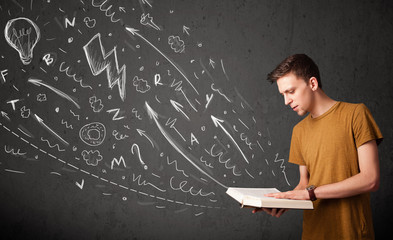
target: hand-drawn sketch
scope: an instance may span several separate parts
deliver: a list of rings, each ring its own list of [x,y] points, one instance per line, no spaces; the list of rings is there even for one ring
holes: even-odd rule
[[[12,19],[8,21],[5,27],[4,32],[7,43],[17,51],[18,51],[20,59],[24,65],[28,65],[32,61],[34,48],[39,40],[41,35],[38,26],[34,22],[27,18],[23,17]]]
[[[87,27],[90,28],[94,28],[96,24],[96,20],[94,18],[92,19],[89,17],[85,17],[83,20]]]
[[[63,125],[68,129],[73,129],[73,125],[68,123],[68,122],[63,119],[61,121],[62,126]]]
[[[92,89],[92,87],[91,86],[84,83],[82,83],[83,79],[83,78],[79,76],[77,78],[77,74],[75,73],[72,74],[71,72],[72,70],[70,65],[64,68],[64,66],[65,62],[61,62],[61,64],[59,66],[59,71],[61,72],[65,72],[66,75],[74,80],[75,82],[79,82],[80,86],[83,88],[87,88]]]
[[[184,108],[181,104],[173,100],[170,100],[171,105],[174,107],[176,111],[182,113],[183,116],[189,121],[190,121],[190,119],[187,115],[182,109],[183,108]]]
[[[148,166],[146,164],[142,159],[139,146],[138,144],[134,143],[131,147],[131,153],[134,154],[132,155],[137,154],[139,160],[144,169],[147,170],[148,168]]]
[[[84,51],[91,71],[94,76],[101,74],[105,69],[109,86],[111,89],[116,85],[118,85],[118,88],[121,99],[124,101],[126,97],[126,65],[123,65],[120,69],[119,67],[116,46],[110,51],[106,52],[103,46],[101,39],[101,34],[97,33],[87,44],[82,47]]]
[[[93,7],[97,7],[98,8],[103,12],[105,13],[105,16],[109,17],[112,23],[115,23],[120,21],[122,19],[116,19],[114,16],[116,12],[112,10],[113,5],[108,5],[110,6],[105,7],[105,4],[109,1],[107,0],[101,1],[100,3],[96,3],[96,1],[94,0],[92,0],[91,3]]]
[[[173,50],[177,53],[183,53],[185,50],[185,45],[183,40],[181,40],[179,36],[169,36],[168,39],[168,43]]]
[[[41,94],[41,93],[37,95],[37,101],[39,102],[43,102],[47,101],[47,99],[46,94]]]
[[[225,121],[217,118],[212,115],[211,114],[211,118],[214,123],[214,124],[216,127],[220,127],[230,139],[237,148],[243,157],[245,161],[249,164],[249,160],[248,159],[245,155],[243,151],[240,147],[238,143],[236,142],[232,136],[225,128],[222,124]]]
[[[45,54],[42,58],[42,60],[44,60],[47,66],[54,66],[55,62],[56,64],[57,58],[57,54],[53,52],[52,52]]]
[[[29,118],[31,110],[30,112],[30,109],[26,109],[26,106],[24,106],[20,109],[21,113],[21,117],[27,119],[25,118]]]
[[[140,22],[142,25],[149,26],[156,30],[161,30],[159,26],[156,25],[153,21],[153,16],[152,18],[148,12],[148,14],[142,13],[141,17]]]
[[[104,125],[102,123],[98,122],[93,122],[85,125],[80,129],[79,134],[81,140],[85,143],[90,146],[98,146],[102,144],[105,139],[106,133],[106,129]]]
[[[103,159],[103,157],[98,150],[92,150],[86,151],[88,150],[83,150],[81,154],[83,158],[87,165],[96,166],[99,164],[97,163]]]
[[[48,139],[43,139],[45,138],[41,137],[40,140],[47,143],[48,147],[52,148],[56,148],[59,152],[63,152],[66,150],[61,148],[60,148],[59,144],[51,144]]]
[[[137,92],[144,93],[145,93],[151,89],[149,88],[151,88],[146,80],[142,79],[137,76],[136,75],[133,79],[133,86],[135,86]]]
[[[112,136],[114,136],[116,140],[123,140],[129,137],[129,135],[125,134],[121,134],[119,131],[115,130],[112,131]]]
[[[112,118],[113,122],[114,121],[120,120],[125,118],[124,114],[123,116],[123,111],[120,111],[120,108],[116,108],[114,109],[110,109],[105,112],[110,113],[114,113],[113,117]]]
[[[13,148],[8,145],[4,145],[4,150],[7,154],[11,154],[15,156],[23,156],[27,154],[27,152],[21,152],[21,149],[14,150],[16,149],[14,148]]]
[[[91,107],[93,111],[93,112],[97,113],[101,112],[102,108],[103,110],[104,104],[103,106],[102,101],[101,99],[97,99],[97,97],[95,96],[93,96],[89,98],[89,102]]]
[[[124,156],[120,156],[118,160],[116,157],[113,157],[113,160],[111,162],[110,170],[111,168],[113,171],[114,167],[114,165],[116,162],[117,166],[120,166],[121,164],[125,167],[123,168],[127,168],[125,161],[123,157]]]
[[[77,182],[74,183],[82,190],[84,186],[84,179],[82,179],[81,183]]]
[[[187,189],[184,189],[188,183],[189,182],[185,180],[180,182],[178,185],[178,187],[174,186],[174,179],[173,175],[170,179],[170,186],[173,190],[177,191],[179,190],[185,193],[189,193],[193,196],[200,196],[205,197],[211,195],[215,195],[215,193],[213,192],[206,193],[202,191],[202,189],[199,190],[195,192],[194,187],[192,186]]]
[[[189,32],[190,28],[184,25],[183,26],[183,33],[187,33],[185,34],[190,35]]]
[[[57,133],[53,130],[45,123],[44,124],[44,120],[35,114],[34,115],[35,119],[37,120],[39,124],[45,128],[49,133],[55,137],[65,145],[67,146],[70,144],[65,140]]]
[[[6,80],[5,76],[8,75],[8,69],[4,69],[0,71],[0,72],[2,83],[5,83],[6,81]]]

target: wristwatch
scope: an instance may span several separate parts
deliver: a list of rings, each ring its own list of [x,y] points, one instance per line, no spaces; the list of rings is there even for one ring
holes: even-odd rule
[[[311,185],[307,187],[306,190],[308,191],[311,202],[312,201],[318,200],[317,199],[315,195],[314,190],[317,188],[313,185]]]

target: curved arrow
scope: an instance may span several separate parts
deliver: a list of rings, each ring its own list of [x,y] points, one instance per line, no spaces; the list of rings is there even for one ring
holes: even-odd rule
[[[29,82],[37,86],[44,86],[48,88],[53,91],[60,96],[70,101],[79,109],[80,109],[80,107],[78,103],[74,100],[73,101],[72,97],[65,93],[61,91],[39,79],[37,79],[29,78],[28,81]]]
[[[139,135],[142,136],[143,136],[148,139],[148,140],[151,144],[153,148],[155,148],[155,144],[153,142],[148,136],[145,131],[140,129],[136,129]]]

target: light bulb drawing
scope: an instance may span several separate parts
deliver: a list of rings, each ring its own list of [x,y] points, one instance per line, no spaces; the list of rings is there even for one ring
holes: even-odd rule
[[[34,22],[27,18],[21,17],[9,20],[4,30],[5,38],[8,44],[16,50],[19,54],[21,60],[24,65],[28,65],[32,61],[33,55],[33,50],[40,38],[40,31],[38,27]]]

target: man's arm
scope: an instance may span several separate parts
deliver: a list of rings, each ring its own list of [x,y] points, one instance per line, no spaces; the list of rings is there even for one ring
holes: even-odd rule
[[[380,175],[379,170],[379,166],[378,151],[376,141],[372,140],[360,146],[357,150],[358,154],[359,168],[360,172],[353,176],[342,181],[317,187],[314,192],[317,198],[318,199],[341,198],[349,197],[368,192],[375,191],[379,188]],[[293,191],[272,194],[266,195],[269,196],[278,198],[299,199],[309,199],[309,194],[304,188],[304,183],[300,187],[300,183]]]
[[[360,146],[357,151],[358,151],[359,168],[360,170],[359,174],[353,176],[340,182],[326,185],[319,187],[315,190],[316,197],[321,199],[328,198],[343,198],[353,196],[364,193],[378,190],[379,186],[380,178],[379,165],[378,152],[377,145],[375,140],[366,143]]]
[[[304,165],[299,165],[299,167],[300,179],[298,185],[293,189],[296,190],[303,190],[308,186],[309,182],[309,173],[306,166]]]

